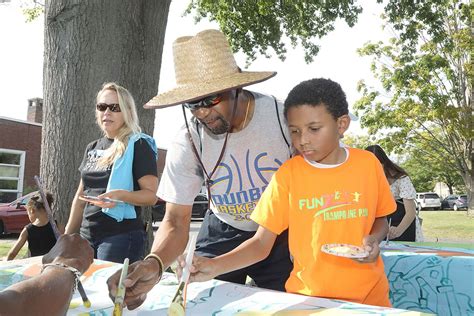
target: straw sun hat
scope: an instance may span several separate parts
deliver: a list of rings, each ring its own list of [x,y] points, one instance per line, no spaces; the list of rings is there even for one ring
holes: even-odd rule
[[[149,109],[156,108],[162,108],[190,101],[196,100],[225,91],[242,87],[264,81],[276,75],[276,72],[254,72],[240,71],[237,65],[227,40],[223,33],[217,30],[205,30],[193,36],[187,36],[178,38],[173,44],[173,49],[176,83],[176,87],[168,91],[159,94],[149,101],[144,107]]]

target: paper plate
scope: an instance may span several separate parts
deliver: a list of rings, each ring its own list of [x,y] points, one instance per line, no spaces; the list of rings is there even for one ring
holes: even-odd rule
[[[368,256],[369,254],[366,250],[361,247],[353,245],[347,244],[324,244],[326,245],[322,245],[321,250],[326,253],[329,254],[342,257],[353,258],[364,258]]]

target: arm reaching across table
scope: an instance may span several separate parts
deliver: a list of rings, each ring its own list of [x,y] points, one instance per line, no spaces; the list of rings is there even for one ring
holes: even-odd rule
[[[40,275],[13,285],[0,292],[0,315],[30,315],[38,313],[38,311],[45,315],[64,315],[68,308],[78,274],[85,272],[93,262],[93,251],[87,241],[82,238],[77,234],[71,235],[61,235],[56,244],[43,258],[43,264],[48,264],[43,267],[43,271]]]

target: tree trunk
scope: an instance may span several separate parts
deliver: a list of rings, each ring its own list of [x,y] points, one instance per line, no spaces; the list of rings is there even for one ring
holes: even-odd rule
[[[46,1],[45,8],[44,96],[44,107],[41,164],[41,176],[46,188],[52,192],[55,198],[53,210],[59,223],[65,225],[69,216],[71,203],[80,179],[78,168],[83,157],[86,145],[101,136],[101,132],[95,121],[95,97],[104,82],[115,81],[129,90],[134,97],[137,105],[140,124],[144,132],[153,135],[154,111],[143,109],[142,105],[157,93],[162,54],[169,7],[171,0],[158,1],[150,0],[123,0],[119,1],[107,0],[81,1],[56,0]],[[151,214],[147,208],[146,217],[151,219]]]
[[[465,182],[467,191],[468,205],[468,210],[467,214],[472,217],[474,217],[474,178],[472,172],[472,167],[471,170],[470,170],[463,175],[463,178]]]

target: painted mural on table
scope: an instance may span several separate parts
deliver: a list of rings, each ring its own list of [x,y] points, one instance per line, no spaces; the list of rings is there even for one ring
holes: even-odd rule
[[[215,280],[201,283],[193,283],[188,285],[186,310],[188,315],[274,315],[311,315],[316,313],[320,315],[420,315],[420,313],[344,302],[340,301],[309,297],[239,285]],[[121,265],[97,260],[86,273],[83,277],[82,282],[92,305],[89,309],[84,307],[78,293],[74,295],[67,315],[84,315],[99,316],[112,315],[113,303],[109,298],[106,282],[107,278],[117,270]],[[176,278],[173,274],[165,274],[161,282],[147,295],[147,299],[141,307],[134,311],[125,310],[123,315],[166,315],[170,303],[178,285]],[[8,265],[2,264],[0,268],[0,291],[12,284],[31,277],[40,272],[40,264],[20,265],[16,264]]]
[[[383,257],[386,274],[389,280],[390,288],[390,299],[394,307],[402,309],[416,310],[439,315],[474,315],[474,252],[463,249],[442,250],[435,248],[416,248],[400,246],[403,252],[384,252]]]

